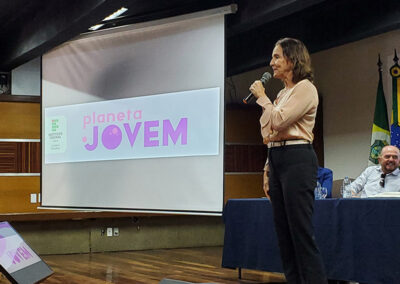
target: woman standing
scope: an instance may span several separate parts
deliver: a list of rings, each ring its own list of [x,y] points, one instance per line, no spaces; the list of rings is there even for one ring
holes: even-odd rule
[[[260,119],[261,131],[264,143],[268,145],[269,175],[269,193],[273,210],[274,220],[285,275],[288,283],[323,284],[327,282],[321,256],[315,241],[312,219],[314,200],[314,190],[316,185],[318,162],[312,146],[313,136],[312,130],[314,126],[318,102],[317,90],[313,84],[313,75],[309,53],[303,43],[297,39],[285,38],[278,41],[274,47],[270,64],[273,70],[273,76],[283,82],[285,87],[278,94],[273,104],[266,95],[264,87],[260,81],[256,81],[251,85],[250,90],[257,98],[257,102],[262,108],[263,112]]]

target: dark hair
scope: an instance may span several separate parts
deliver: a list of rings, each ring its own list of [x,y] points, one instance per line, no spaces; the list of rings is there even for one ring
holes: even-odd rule
[[[304,44],[299,40],[292,38],[283,38],[276,42],[275,46],[279,45],[283,49],[283,54],[293,65],[293,82],[296,83],[304,79],[307,79],[313,82],[313,71],[311,65],[311,59],[308,51]]]

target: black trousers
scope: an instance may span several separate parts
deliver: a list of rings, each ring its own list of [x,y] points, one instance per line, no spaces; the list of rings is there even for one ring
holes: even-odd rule
[[[291,145],[279,147],[273,147],[269,149],[269,193],[273,211],[275,227],[277,235],[284,272],[288,283],[295,284],[326,284],[327,282],[325,271],[320,253],[315,241],[312,219],[314,204],[314,190],[316,186],[318,162],[314,151],[311,144],[303,144],[299,145]]]

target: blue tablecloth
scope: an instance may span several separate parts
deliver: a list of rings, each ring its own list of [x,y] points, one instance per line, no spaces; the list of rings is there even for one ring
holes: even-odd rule
[[[314,224],[316,239],[321,252],[329,279],[349,280],[373,284],[381,284],[400,283],[400,200],[396,199],[326,199],[324,200],[316,200],[314,212]],[[271,203],[268,199],[262,198],[260,199],[233,199],[228,201],[224,210],[225,236],[222,266],[228,268],[244,268],[275,272],[282,272],[282,269],[276,235],[273,224]]]

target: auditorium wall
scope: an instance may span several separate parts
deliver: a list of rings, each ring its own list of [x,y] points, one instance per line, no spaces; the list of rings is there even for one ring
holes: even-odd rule
[[[377,64],[379,52],[383,63],[383,76],[385,95],[388,108],[388,114],[390,118],[391,104],[391,78],[388,70],[393,65],[394,49],[397,48],[400,56],[400,29],[375,36],[312,54],[312,60],[315,73],[315,83],[323,102],[323,154],[324,166],[333,170],[334,179],[340,179],[346,176],[356,178],[368,165],[369,151],[378,80],[378,69]],[[266,66],[232,77],[236,92],[242,96],[246,94],[251,83],[266,71]],[[279,85],[267,86],[268,95],[274,98]]]
[[[109,251],[122,251],[167,248],[201,247],[206,246],[219,246],[223,244],[223,236],[224,230],[221,217],[187,216],[147,216],[112,218],[101,218],[58,220],[50,220],[15,222],[10,222],[31,247],[39,254],[57,254],[100,252]],[[106,236],[107,227],[119,228],[119,236]]]
[[[393,65],[394,49],[400,50],[400,30],[393,31],[340,46],[313,54],[312,58],[315,71],[316,84],[324,99],[324,134],[325,166],[333,170],[335,180],[347,176],[356,178],[367,166],[370,147],[370,143],[378,80],[378,54],[380,54],[383,64],[383,71],[384,89],[389,113],[391,109],[391,80],[388,69]]]

